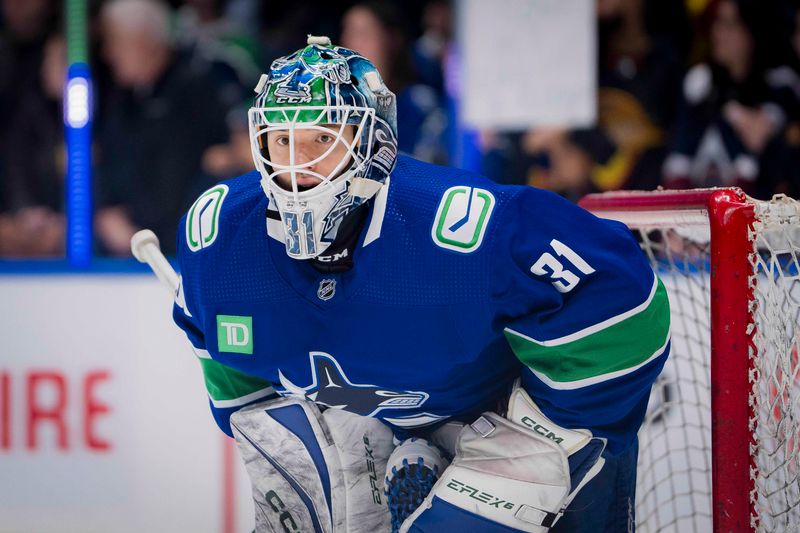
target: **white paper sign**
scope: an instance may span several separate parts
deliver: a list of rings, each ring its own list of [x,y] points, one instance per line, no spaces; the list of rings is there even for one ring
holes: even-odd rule
[[[458,4],[458,39],[462,60],[462,110],[464,123],[473,127],[511,130],[547,125],[582,127],[591,126],[596,120],[596,34],[594,0],[460,0]]]

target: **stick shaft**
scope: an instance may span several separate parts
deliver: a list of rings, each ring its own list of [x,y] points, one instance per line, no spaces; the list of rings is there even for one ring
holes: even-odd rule
[[[178,290],[179,279],[177,274],[156,245],[149,242],[143,246],[140,252],[145,261],[150,267],[161,283],[166,287],[170,289],[173,294]]]

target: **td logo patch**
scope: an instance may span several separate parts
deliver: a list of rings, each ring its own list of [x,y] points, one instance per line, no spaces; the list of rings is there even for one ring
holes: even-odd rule
[[[486,229],[494,207],[495,199],[492,193],[484,189],[465,186],[456,186],[450,188],[445,192],[439,205],[437,213],[431,232],[434,243],[440,247],[462,253],[469,253],[478,249],[482,243]]]
[[[219,218],[222,204],[228,192],[228,186],[224,184],[219,184],[204,192],[191,207],[186,217],[186,239],[187,245],[191,251],[196,252],[208,247],[215,241],[219,231]]]
[[[216,315],[217,328],[218,352],[228,352],[248,354],[253,354],[252,321],[252,317],[246,316],[224,315]]]

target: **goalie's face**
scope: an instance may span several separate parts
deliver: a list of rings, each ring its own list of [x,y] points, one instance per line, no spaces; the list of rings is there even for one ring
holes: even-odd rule
[[[308,46],[273,62],[256,87],[254,106],[248,112],[249,131],[255,167],[261,176],[261,186],[269,200],[269,210],[279,212],[281,225],[272,216],[269,226],[273,238],[282,231],[288,256],[298,259],[309,259],[319,256],[333,243],[348,216],[375,195],[385,184],[397,158],[395,96],[387,89],[375,68],[368,60],[351,50],[332,46],[326,37],[309,37]]]
[[[297,191],[302,192],[312,189],[325,180],[333,180],[350,167],[352,158],[350,148],[353,144],[355,133],[355,127],[351,125],[323,124],[306,128],[278,129],[267,132],[266,152],[265,156],[271,163],[276,173],[272,180],[285,191],[293,191],[293,181],[296,182]]]
[[[363,178],[371,154],[376,110],[368,107],[340,106],[270,106],[251,108],[249,112],[250,139],[256,168],[261,175],[261,186],[269,199],[271,208],[280,213],[288,256],[299,259],[309,259],[322,253],[335,238],[342,220],[367,197],[375,193],[380,184]]]

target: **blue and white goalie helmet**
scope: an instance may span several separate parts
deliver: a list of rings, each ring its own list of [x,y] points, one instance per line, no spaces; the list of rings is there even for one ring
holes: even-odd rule
[[[262,76],[256,89],[257,97],[248,115],[251,144],[255,165],[261,176],[262,188],[280,214],[286,237],[286,252],[292,258],[307,259],[320,255],[334,241],[342,221],[350,213],[377,193],[384,184],[395,165],[397,153],[396,107],[395,96],[385,85],[378,71],[370,61],[352,50],[332,45],[328,37],[309,37],[307,47],[272,62],[269,73]],[[310,157],[296,148],[295,137],[305,132],[318,132],[325,141],[324,149]],[[330,154],[343,154],[326,176],[317,170]],[[281,161],[270,157],[268,137],[281,140]]]

